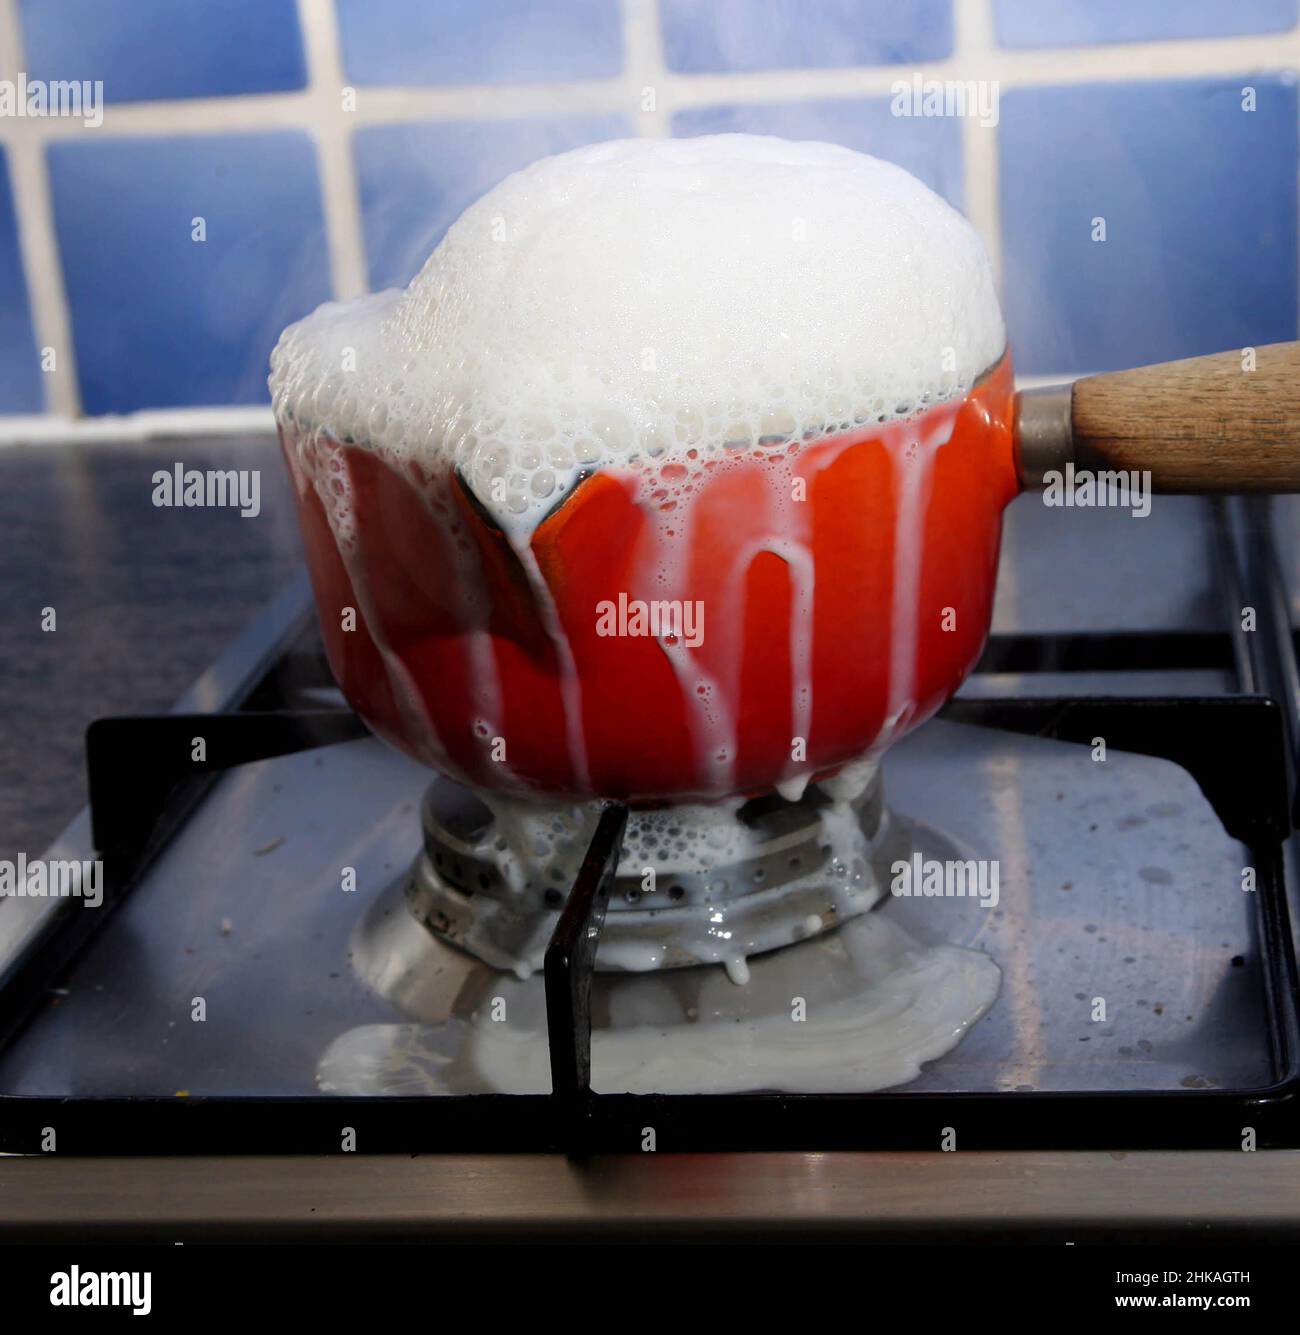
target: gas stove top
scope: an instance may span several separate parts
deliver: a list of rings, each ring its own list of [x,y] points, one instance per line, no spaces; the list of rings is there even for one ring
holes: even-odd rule
[[[546,913],[534,970],[486,962],[470,937],[496,887],[474,799],[369,737],[329,680],[304,584],[288,590],[168,716],[100,720],[88,736],[91,805],[46,857],[104,860],[107,912],[37,897],[0,901],[0,1150],[32,1151],[57,1110],[61,1150],[86,1153],[336,1151],[344,1127],[363,1151],[637,1151],[719,1149],[974,1148],[1239,1148],[1246,1127],[1260,1147],[1300,1147],[1292,1098],[1300,1072],[1288,793],[1295,740],[1295,650],[1266,506],[1177,501],[1208,516],[1152,551],[1206,575],[1191,627],[1138,587],[1101,630],[1078,583],[1062,583],[1064,631],[996,629],[979,669],[941,716],[895,746],[854,811],[880,902],[849,912],[830,890],[834,858],[812,878],[792,860],[820,857],[817,789],[795,804],[772,798],[750,815],[766,841],[741,871],[795,884],[776,918],[751,894],[737,930],[786,932],[728,970],[710,963],[640,972],[619,965],[677,913],[711,905],[712,887],[738,871],[728,863],[661,886],[659,926],[620,856],[628,813],[613,805],[581,836],[587,853],[576,879],[544,886]],[[891,868],[992,867],[982,894],[887,893]],[[999,598],[1030,600],[1034,566],[1018,562],[1021,584]]]

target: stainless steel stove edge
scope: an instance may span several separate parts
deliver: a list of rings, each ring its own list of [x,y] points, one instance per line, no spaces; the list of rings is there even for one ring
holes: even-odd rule
[[[612,1242],[736,1235],[794,1240],[937,1241],[1164,1241],[1206,1237],[1278,1241],[1300,1239],[1300,1151],[1139,1152],[649,1154],[605,1157],[578,1164],[553,1155],[476,1155],[89,1159],[45,1157],[0,1159],[0,1240],[416,1240],[536,1239],[586,1233]]]

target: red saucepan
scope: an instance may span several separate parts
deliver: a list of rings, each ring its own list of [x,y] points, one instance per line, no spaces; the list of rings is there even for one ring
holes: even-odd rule
[[[421,761],[481,788],[566,798],[604,797],[647,803],[748,794],[831,774],[847,762],[882,747],[938,710],[975,664],[988,633],[1004,506],[1021,490],[1068,469],[1148,472],[1154,491],[1300,491],[1300,344],[1284,344],[1088,378],[1066,388],[1015,394],[1008,354],[963,397],[908,420],[808,442],[768,440],[705,462],[704,482],[684,501],[675,498],[673,464],[601,469],[583,480],[540,523],[521,552],[454,474],[393,466],[365,448],[284,433],[329,661],[350,703],[378,734]],[[327,520],[329,489],[350,497],[351,522],[342,542]]]

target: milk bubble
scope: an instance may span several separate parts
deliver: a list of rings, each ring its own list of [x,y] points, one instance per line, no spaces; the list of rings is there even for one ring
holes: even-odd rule
[[[1004,351],[1005,335],[987,258],[970,223],[917,180],[892,164],[834,145],[740,135],[677,140],[616,140],[542,160],[504,180],[463,213],[408,287],[323,306],[284,332],[273,354],[270,382],[276,415],[302,441],[318,434],[375,451],[399,467],[416,460],[432,478],[455,467],[491,515],[516,533],[535,525],[588,469],[682,466],[684,491],[714,456],[761,445],[766,449],[909,415],[965,393]]]

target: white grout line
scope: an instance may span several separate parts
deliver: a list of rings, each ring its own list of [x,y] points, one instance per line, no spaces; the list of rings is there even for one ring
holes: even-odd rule
[[[1001,290],[1002,262],[1000,218],[998,131],[996,127],[982,124],[979,116],[967,115],[962,123],[963,165],[963,210],[983,239],[997,286]],[[992,0],[966,0],[954,6],[956,56],[966,77],[990,78],[981,72],[996,62]]]
[[[647,137],[664,137],[670,134],[673,105],[669,102],[667,73],[663,57],[657,0],[623,0],[625,59],[625,83],[637,133]]]
[[[39,130],[44,122],[22,118],[0,118],[5,123],[3,141],[7,154],[20,253],[38,359],[53,356],[53,370],[40,372],[48,411],[75,417],[82,410],[62,267],[58,253],[47,167]],[[16,0],[0,0],[0,56],[5,62],[0,77],[13,78],[23,69],[23,44]]]
[[[368,291],[368,274],[358,188],[350,138],[356,113],[344,110],[343,96],[346,83],[337,22],[333,0],[297,0],[308,74],[308,91],[320,171],[320,186],[330,257],[333,292],[336,300],[349,299]]]
[[[653,62],[657,92],[675,109],[736,102],[764,104],[795,100],[887,96],[896,81],[918,72],[925,78],[974,77],[997,80],[1004,87],[1209,77],[1292,68],[1300,51],[1300,33],[1039,50],[1007,50],[994,45],[990,26],[987,49],[980,49],[980,68],[969,71],[960,45],[949,58],[916,64],[689,75],[667,71],[660,55]],[[452,85],[433,87],[365,87],[358,89],[358,107],[349,120],[359,125],[430,120],[512,119],[526,116],[626,110],[630,82],[627,73],[611,79],[523,85]],[[0,142],[28,134],[46,141],[86,134],[147,135],[295,127],[315,130],[316,89],[302,91],[113,104],[106,107],[102,130],[89,131],[75,118],[0,117]],[[659,50],[654,0],[626,0],[625,32],[637,39],[629,53],[634,59]],[[337,29],[314,12],[329,0],[298,0],[304,12],[304,41],[310,31],[339,68]],[[959,32],[970,28],[963,8],[983,5],[987,0],[959,0]],[[11,13],[16,0],[2,0]]]

